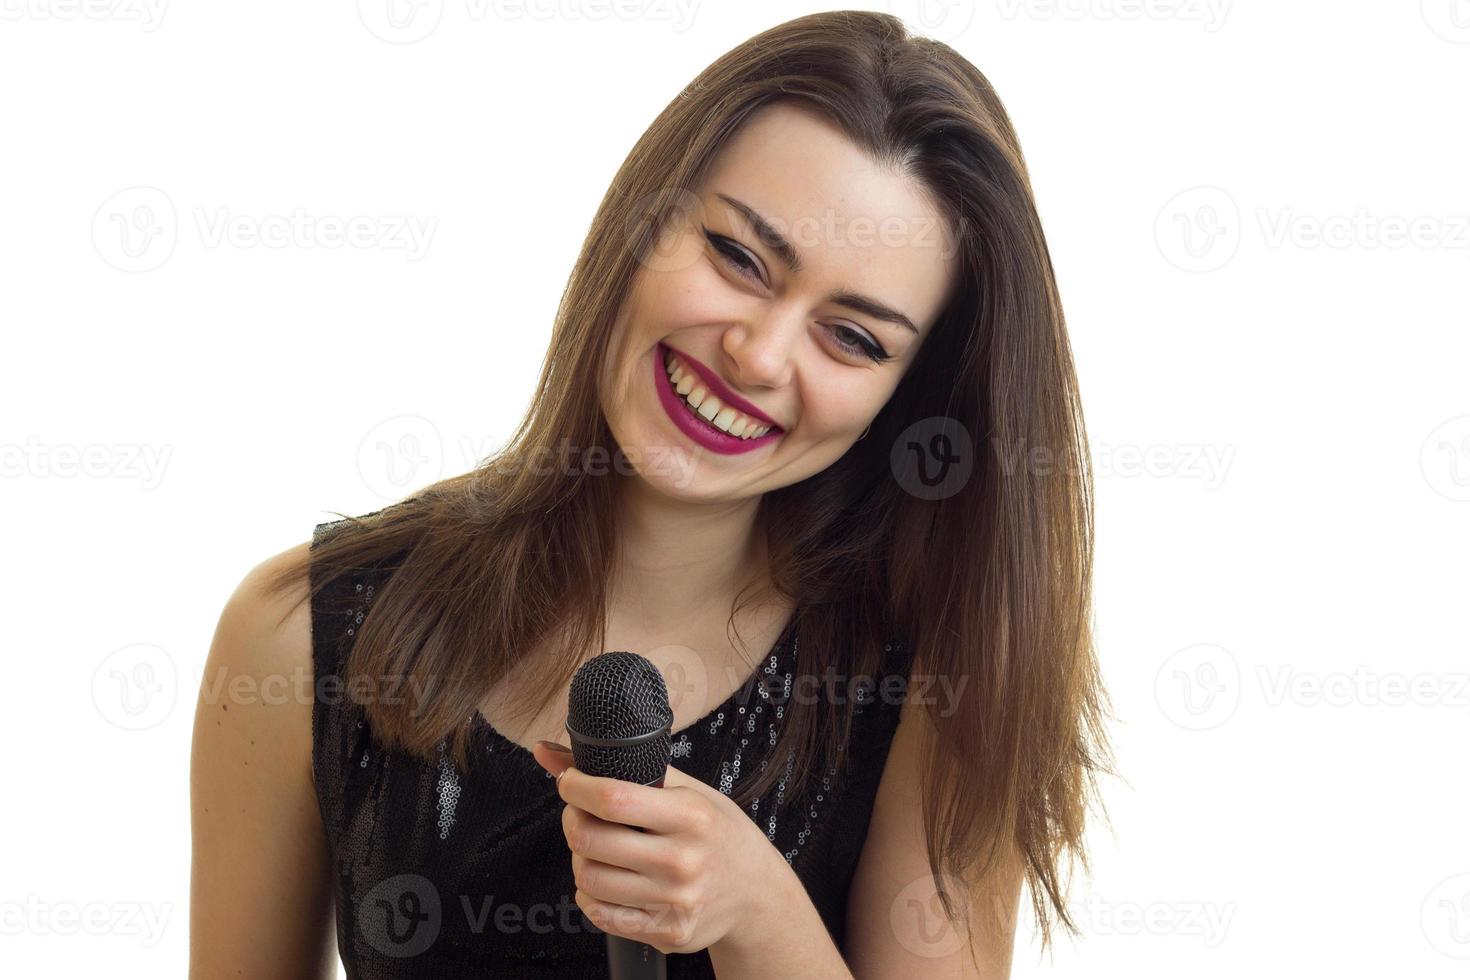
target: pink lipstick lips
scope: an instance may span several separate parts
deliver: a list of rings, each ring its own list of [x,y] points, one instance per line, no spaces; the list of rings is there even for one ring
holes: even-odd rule
[[[745,439],[725,433],[700,416],[674,389],[665,366],[670,349],[659,342],[653,362],[654,382],[660,403],[676,426],[697,444],[713,452],[730,455],[752,451],[774,441],[785,433],[762,413],[730,392],[716,379],[711,378],[705,368],[686,355],[675,352],[679,359],[703,379],[721,402],[762,422],[773,426],[769,432],[757,438]]]

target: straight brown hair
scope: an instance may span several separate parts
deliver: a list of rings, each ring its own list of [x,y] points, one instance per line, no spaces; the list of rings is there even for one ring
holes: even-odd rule
[[[1103,725],[1107,701],[1095,656],[1091,618],[1093,524],[1092,471],[1075,372],[1053,270],[1020,148],[1008,116],[984,75],[944,43],[909,34],[898,18],[874,12],[838,11],[803,16],[769,29],[721,56],[678,94],[640,138],[615,176],[595,215],[562,297],[532,402],[506,447],[475,467],[372,514],[350,518],[272,585],[283,591],[309,578],[311,563],[343,571],[391,561],[392,572],[357,631],[347,675],[427,678],[431,695],[416,704],[365,703],[373,734],[384,746],[432,762],[445,738],[456,766],[466,770],[472,716],[491,688],[538,637],[563,654],[559,670],[546,672],[543,708],[569,681],[583,650],[601,647],[613,542],[613,477],[534,464],[542,451],[556,446],[617,448],[600,410],[597,370],[641,259],[741,121],[775,100],[793,100],[825,115],[874,158],[924,182],[958,236],[959,277],[933,330],[868,434],[825,471],[762,496],[756,516],[767,537],[774,587],[795,605],[799,675],[817,677],[832,665],[847,676],[880,676],[885,637],[901,636],[912,656],[912,677],[968,679],[958,703],[928,706],[921,803],[931,869],[947,916],[956,919],[956,881],[979,897],[985,877],[1013,854],[1022,860],[1045,950],[1051,941],[1051,913],[1076,936],[1064,898],[1073,858],[1088,872],[1084,820],[1111,755]],[[973,474],[938,500],[904,490],[891,471],[889,449],[911,423],[939,417],[972,437]],[[819,766],[819,751],[840,760],[855,706],[850,697],[790,709],[773,757],[794,756],[787,793],[798,798]],[[768,789],[784,768],[773,765],[741,784],[731,797],[743,807]]]

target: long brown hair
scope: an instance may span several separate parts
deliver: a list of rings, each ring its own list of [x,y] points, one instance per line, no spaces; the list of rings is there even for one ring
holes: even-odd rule
[[[429,762],[447,737],[455,764],[466,769],[473,713],[531,640],[546,637],[563,656],[559,673],[547,672],[544,706],[567,684],[583,650],[601,647],[614,528],[612,478],[533,464],[547,446],[616,448],[599,406],[597,371],[641,260],[673,210],[745,117],[780,98],[822,112],[873,157],[923,181],[958,235],[959,280],[910,369],[863,439],[825,471],[762,496],[756,518],[766,534],[773,586],[795,605],[799,675],[818,677],[832,663],[848,677],[881,675],[884,638],[901,636],[912,655],[912,675],[967,680],[958,703],[927,707],[922,804],[929,860],[947,915],[958,915],[945,883],[977,884],[1012,852],[1022,858],[1046,949],[1052,910],[1072,934],[1061,859],[1078,857],[1088,871],[1083,822],[1111,754],[1102,724],[1107,701],[1096,662],[1091,624],[1092,474],[1077,382],[1053,270],[1017,138],[1002,105],[981,72],[945,44],[908,34],[901,20],[877,12],[838,11],[801,17],[769,29],[720,57],[673,99],[638,141],[616,174],[594,217],[562,297],[532,403],[506,447],[465,473],[349,523],[316,546],[310,560],[330,568],[361,568],[400,555],[356,635],[348,675],[432,677],[431,697],[412,705],[365,704],[377,740]],[[939,418],[972,437],[973,473],[953,492],[935,499],[907,491],[892,474],[889,449],[911,423]],[[798,797],[825,751],[834,760],[851,724],[852,698],[790,711],[775,757],[795,753],[787,791]],[[769,788],[783,768],[774,764],[741,785],[732,798],[743,806]],[[282,591],[308,578],[309,562],[277,577]]]

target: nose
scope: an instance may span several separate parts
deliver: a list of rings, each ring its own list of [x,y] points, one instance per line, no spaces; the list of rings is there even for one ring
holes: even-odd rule
[[[724,332],[721,342],[730,376],[740,385],[750,388],[782,388],[791,382],[794,369],[793,358],[802,334],[804,318],[798,314],[782,316],[779,312],[764,318],[734,325]]]

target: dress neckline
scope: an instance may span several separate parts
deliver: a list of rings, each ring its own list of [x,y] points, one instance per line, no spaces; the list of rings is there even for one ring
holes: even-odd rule
[[[797,614],[794,610],[786,624],[768,652],[724,701],[714,707],[703,716],[680,729],[670,732],[670,738],[674,740],[708,722],[734,703],[759,677],[773,655],[778,658],[778,667],[787,650],[796,624]],[[485,717],[477,706],[474,710],[472,722],[472,731],[483,731],[492,742],[501,746],[503,753],[521,758],[540,769],[539,765],[529,749],[510,739],[501,732]]]

